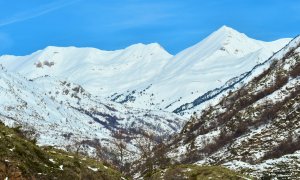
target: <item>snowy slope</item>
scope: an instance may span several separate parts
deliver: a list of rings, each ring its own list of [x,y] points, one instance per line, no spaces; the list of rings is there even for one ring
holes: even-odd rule
[[[93,48],[60,47],[55,47],[51,46],[27,56],[21,57],[6,55],[7,56],[2,56],[0,62],[11,71],[18,72],[26,76],[27,78],[32,79],[47,75],[57,77],[61,77],[81,85],[90,92],[103,96],[107,96],[114,92],[124,91],[133,86],[153,77],[158,74],[161,68],[172,56],[164,50],[161,46],[156,43],[146,45],[142,44],[136,44],[122,50],[110,51],[104,51]],[[38,63],[41,63],[41,67],[39,67]]]
[[[205,109],[198,116],[196,115],[187,123],[181,132],[174,138],[171,146],[169,156],[180,162],[202,164],[224,165],[234,169],[242,171],[259,178],[268,177],[271,179],[281,178],[288,179],[297,179],[299,176],[299,158],[300,126],[299,122],[300,114],[300,37],[298,36],[280,51],[263,63],[255,67],[241,78],[238,85],[229,92],[225,93],[218,101]]]
[[[147,107],[152,106],[173,111],[185,103],[189,103],[209,91],[221,86],[230,79],[250,70],[256,65],[266,60],[275,52],[279,50],[288,43],[291,39],[283,39],[272,42],[265,42],[252,39],[241,33],[229,27],[224,26],[199,43],[181,52],[170,60],[163,68],[162,73],[158,74],[155,78],[145,83],[142,87],[138,87],[136,91],[141,93],[132,94],[133,88],[128,93],[124,93],[124,96],[119,98],[121,103],[126,97],[131,97],[132,101],[127,103],[133,106],[142,107]],[[146,92],[142,90],[147,89]]]
[[[137,44],[122,50],[112,51],[104,51],[92,48],[58,47],[48,47],[44,49],[27,56],[21,57],[6,55],[0,57],[0,63],[11,71],[20,73],[30,79],[34,79],[47,75],[79,84],[94,95],[133,107],[140,108],[158,110],[165,110],[171,112],[181,113],[182,106],[190,103],[202,96],[209,91],[221,86],[230,79],[252,69],[255,65],[264,61],[281,48],[288,43],[290,39],[283,39],[271,42],[265,42],[252,39],[241,33],[229,27],[224,26],[219,29],[197,44],[173,56],[164,50],[159,44],[155,43],[146,45],[142,44]],[[190,112],[202,109],[202,105],[197,104],[196,106],[192,106],[186,115],[189,116]]]
[[[57,80],[51,77],[45,77],[30,81],[17,75],[7,72],[7,70],[1,66],[0,73],[0,120],[10,126],[16,126],[20,125],[26,130],[34,129],[37,135],[37,140],[40,145],[49,145],[61,148],[65,148],[70,145],[74,147],[73,145],[84,140],[99,140],[103,147],[109,147],[114,138],[113,133],[117,131],[122,131],[130,137],[134,138],[134,136],[145,133],[152,133],[156,136],[167,136],[176,132],[182,127],[182,121],[176,115],[161,111],[159,112],[129,108],[122,105],[110,102],[104,102],[99,100],[80,86],[66,81]],[[134,143],[129,140],[128,143],[130,150],[135,150]]]

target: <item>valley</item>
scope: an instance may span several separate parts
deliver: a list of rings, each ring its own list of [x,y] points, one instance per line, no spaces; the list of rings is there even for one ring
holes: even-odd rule
[[[222,26],[199,43],[174,55],[169,54],[159,43],[143,44],[136,44],[120,50],[106,51],[93,48],[63,47],[50,46],[26,56],[0,55],[0,115],[2,132],[25,133],[27,137],[18,137],[5,148],[13,148],[22,144],[22,148],[32,148],[47,156],[48,160],[38,157],[39,166],[44,163],[56,170],[42,169],[30,172],[27,159],[20,164],[25,163],[23,171],[16,162],[12,166],[25,177],[30,179],[30,173],[34,173],[34,178],[39,173],[55,173],[59,177],[63,177],[55,164],[49,162],[59,152],[65,157],[76,155],[82,159],[87,157],[92,159],[82,165],[74,164],[72,158],[67,158],[65,166],[70,166],[75,178],[96,178],[92,172],[95,166],[103,179],[165,179],[169,177],[181,179],[203,178],[203,174],[215,179],[221,177],[230,179],[285,178],[293,179],[299,177],[299,128],[300,108],[299,104],[300,80],[300,37],[281,39],[270,42],[256,40],[227,26]],[[5,158],[1,157],[0,163],[4,163],[6,158],[16,156],[5,151]],[[17,155],[20,162],[22,152]],[[112,167],[107,169],[103,162]]]

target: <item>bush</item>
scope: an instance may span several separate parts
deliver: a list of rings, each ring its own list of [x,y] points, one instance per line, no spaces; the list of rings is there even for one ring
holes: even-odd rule
[[[253,82],[257,83],[270,73],[273,68],[275,68],[275,67],[277,63],[276,59],[275,61],[273,61],[269,68],[264,71],[259,75],[253,79]]]
[[[243,121],[238,124],[236,129],[234,133],[234,138],[240,137],[241,135],[245,134],[248,130],[248,128],[249,124]]]
[[[20,137],[28,140],[35,144],[37,141],[37,139],[39,135],[34,128],[28,125],[24,125],[22,126],[17,126],[13,128],[13,129],[18,136]]]
[[[300,150],[300,140],[299,136],[294,142],[292,136],[289,136],[286,140],[282,141],[279,145],[275,147],[270,151],[265,154],[263,158],[263,160],[278,158],[282,156],[287,154],[291,154],[298,150]]]
[[[293,78],[295,78],[300,75],[300,63],[296,65],[292,70],[291,72],[290,70],[290,76]]]

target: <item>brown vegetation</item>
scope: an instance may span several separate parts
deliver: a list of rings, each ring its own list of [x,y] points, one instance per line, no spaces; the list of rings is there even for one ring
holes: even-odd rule
[[[270,151],[266,153],[262,159],[263,160],[273,159],[278,158],[282,156],[287,154],[291,154],[298,150],[300,150],[300,137],[297,137],[296,141],[295,139],[294,141],[292,136],[290,136],[285,140],[283,141],[275,147]]]

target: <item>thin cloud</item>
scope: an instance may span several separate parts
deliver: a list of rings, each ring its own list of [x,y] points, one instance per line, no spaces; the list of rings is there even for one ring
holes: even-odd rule
[[[80,1],[81,0],[75,0],[71,1],[64,1],[60,3],[51,3],[35,9],[33,10],[22,12],[14,15],[8,18],[0,20],[0,27],[6,26],[12,24],[24,21],[38,17],[44,15],[62,8],[73,4]]]
[[[107,20],[107,19],[102,22],[102,27],[105,28],[119,30],[124,29],[141,27],[150,26],[158,26],[167,24],[168,21],[170,25],[170,21],[178,16],[175,12],[180,8],[179,4],[175,4],[170,1],[162,1],[164,2],[159,1],[143,2],[132,1],[126,4],[122,3],[113,4],[115,6],[107,5],[106,8],[102,7],[105,14],[112,14],[116,15],[112,18]]]

